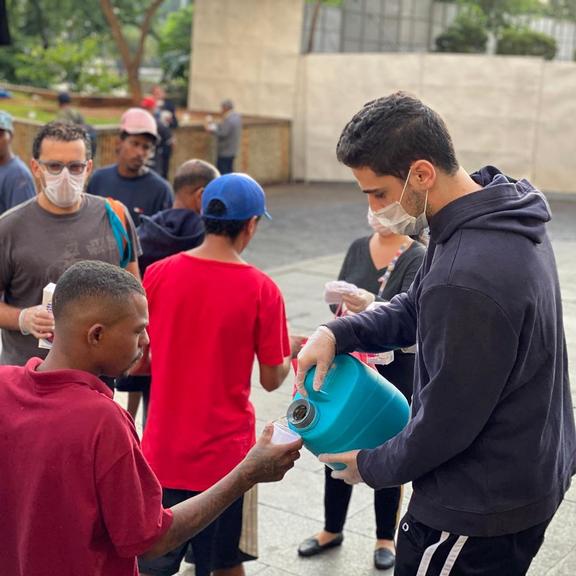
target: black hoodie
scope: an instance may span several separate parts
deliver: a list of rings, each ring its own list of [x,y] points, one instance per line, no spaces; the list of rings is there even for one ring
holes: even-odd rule
[[[408,346],[416,341],[418,346],[411,421],[401,433],[377,449],[361,451],[358,458],[359,471],[370,487],[382,488],[412,481],[414,492],[408,509],[417,520],[433,528],[465,536],[494,536],[518,532],[551,518],[575,474],[576,444],[559,283],[554,255],[544,224],[551,219],[546,199],[525,180],[515,182],[489,166],[471,176],[484,188],[451,202],[430,219],[430,242],[424,262],[409,291],[375,310],[329,323],[336,337],[338,354],[354,350],[377,351]]]
[[[201,244],[204,238],[204,225],[201,217],[191,210],[185,209],[166,209],[150,217],[141,214],[140,223],[137,230],[142,249],[142,254],[139,259],[140,270],[143,275],[147,266],[159,260],[179,252],[192,249]]]

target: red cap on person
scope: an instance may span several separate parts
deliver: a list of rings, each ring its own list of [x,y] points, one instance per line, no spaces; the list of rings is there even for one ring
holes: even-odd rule
[[[140,104],[142,108],[143,108],[149,111],[154,111],[156,107],[156,101],[154,97],[148,96],[142,99]]]

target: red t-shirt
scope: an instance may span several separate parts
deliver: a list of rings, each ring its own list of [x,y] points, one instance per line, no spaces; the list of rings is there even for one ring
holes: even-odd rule
[[[25,575],[59,576],[66,574],[100,576],[133,576],[138,574],[135,557],[148,549],[171,525],[172,513],[162,508],[160,485],[143,457],[131,418],[112,398],[112,392],[96,376],[77,370],[35,372],[41,360],[33,357],[24,367],[0,366],[0,573],[8,575]]]
[[[280,290],[270,278],[255,267],[244,264],[201,259],[182,253],[153,264],[147,269],[144,282],[149,304],[152,375],[150,407],[142,443],[144,454],[164,487],[197,491],[205,490],[224,476],[242,460],[255,441],[255,420],[253,407],[249,400],[251,374],[255,355],[262,364],[279,366],[290,353],[284,303]]]

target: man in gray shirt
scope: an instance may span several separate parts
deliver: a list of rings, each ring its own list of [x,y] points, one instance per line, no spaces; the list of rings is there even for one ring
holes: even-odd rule
[[[35,191],[33,179],[30,171],[23,161],[12,152],[11,145],[13,134],[13,123],[11,115],[4,111],[0,111],[0,214],[17,205],[35,196]]]
[[[32,167],[40,191],[37,196],[0,216],[0,326],[2,334],[2,351],[0,355],[0,364],[24,365],[31,357],[46,357],[47,350],[38,347],[38,339],[53,337],[54,316],[41,304],[43,289],[49,283],[56,283],[64,271],[79,260],[97,260],[117,265],[123,264],[128,271],[139,278],[137,261],[140,251],[134,225],[125,207],[118,203],[119,216],[106,199],[83,193],[84,185],[92,167],[89,136],[82,127],[68,123],[54,122],[41,128],[34,141]]]
[[[239,113],[234,110],[234,105],[231,100],[227,99],[221,102],[222,120],[218,124],[214,122],[211,116],[207,116],[205,126],[206,130],[215,134],[217,138],[217,169],[223,175],[234,171],[234,161],[239,151],[242,127],[242,119]]]

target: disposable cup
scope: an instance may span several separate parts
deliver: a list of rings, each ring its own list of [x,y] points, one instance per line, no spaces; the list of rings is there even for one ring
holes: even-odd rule
[[[279,422],[274,422],[274,428],[273,435],[271,441],[274,444],[288,444],[300,439],[300,435],[293,431],[287,426]]]

